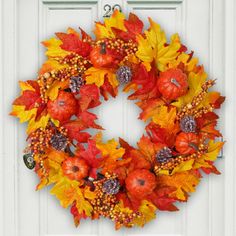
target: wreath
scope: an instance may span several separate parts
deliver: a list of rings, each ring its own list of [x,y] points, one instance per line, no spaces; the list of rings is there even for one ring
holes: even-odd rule
[[[198,60],[181,42],[178,34],[172,35],[170,41],[166,40],[166,35],[159,25],[149,18],[150,27],[143,32],[143,22],[131,12],[127,20],[120,11],[115,11],[112,16],[101,23],[95,23],[95,40],[81,29],[81,34],[69,27],[66,33],[56,33],[57,38],[52,38],[42,43],[47,49],[46,53],[47,59],[40,69],[36,80],[20,81],[21,94],[13,103],[12,115],[18,117],[21,122],[28,122],[27,133],[28,146],[24,150],[23,160],[29,169],[34,169],[40,180],[37,190],[52,184],[50,193],[58,198],[62,207],[66,208],[70,206],[75,225],[79,225],[81,219],[106,217],[114,221],[116,229],[123,227],[142,226],[154,218],[157,211],[174,211],[178,210],[174,203],[187,201],[190,193],[194,192],[203,174],[220,173],[213,164],[224,143],[214,140],[222,135],[216,128],[218,116],[213,109],[219,109],[224,100],[220,93],[208,90],[215,84],[215,80],[209,79],[202,65],[198,65]],[[100,105],[102,101],[118,95],[118,86],[123,86],[123,91],[131,93],[127,99],[134,100],[141,111],[139,118],[146,123],[145,133],[137,143],[137,147],[133,147],[123,139],[103,141],[101,130],[92,136],[88,129],[103,130],[96,122],[97,117],[91,110]]]

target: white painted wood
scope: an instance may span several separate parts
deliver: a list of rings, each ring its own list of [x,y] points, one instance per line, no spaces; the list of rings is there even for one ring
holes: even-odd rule
[[[236,206],[235,202],[236,192],[235,184],[236,178],[235,172],[236,166],[234,159],[235,151],[236,110],[235,106],[236,102],[234,92],[236,88],[234,77],[236,68],[235,59],[236,5],[234,0],[127,0],[120,0],[114,1],[99,0],[0,0],[0,30],[1,34],[0,43],[0,74],[1,78],[0,95],[0,217],[0,235],[7,236],[57,236],[61,235],[100,236],[130,235],[145,236],[236,236],[235,228],[236,222]],[[124,13],[133,11],[143,18],[147,27],[147,15],[157,20],[166,31],[168,36],[175,32],[179,32],[183,42],[198,56],[212,78],[218,78],[217,88],[228,97],[221,114],[220,128],[223,132],[227,141],[224,151],[224,158],[217,161],[217,165],[223,173],[220,177],[214,176],[204,178],[202,182],[187,204],[179,204],[180,211],[174,213],[162,212],[157,215],[157,219],[151,222],[142,229],[123,229],[117,232],[113,230],[113,223],[107,220],[95,221],[82,221],[79,228],[74,228],[72,217],[68,210],[62,209],[55,197],[49,195],[48,188],[39,193],[33,191],[38,180],[34,173],[25,168],[22,159],[22,151],[25,145],[25,127],[18,124],[16,120],[7,116],[10,110],[10,104],[18,92],[17,81],[36,78],[37,70],[44,60],[43,49],[39,42],[52,36],[54,32],[65,31],[68,26],[75,27],[82,26],[88,33],[92,32],[93,21],[98,19],[102,20],[104,12],[104,5],[109,4],[120,4]],[[138,108],[126,99],[126,95],[121,94],[118,98],[105,103],[96,111],[99,115],[101,123],[108,130],[104,132],[104,139],[121,136],[134,145],[143,132],[144,124],[137,120]]]

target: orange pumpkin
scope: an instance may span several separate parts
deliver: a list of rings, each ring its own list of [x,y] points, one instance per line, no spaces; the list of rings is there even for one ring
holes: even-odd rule
[[[107,51],[106,47],[106,43],[102,42],[99,46],[94,48],[91,52],[90,55],[90,59],[94,67],[104,67],[108,66],[113,63],[113,59],[112,55],[108,54]]]
[[[68,120],[69,120],[72,115],[76,114],[77,108],[77,101],[74,97],[73,94],[63,91],[60,91],[56,100],[52,101],[50,100],[47,105],[47,108],[48,112],[52,118],[60,121],[61,122]]]
[[[128,174],[128,175],[125,181],[126,187],[130,194],[137,198],[141,199],[146,196],[150,194],[155,189],[156,185],[156,180],[155,175],[148,170],[144,169],[137,169]]]
[[[75,157],[69,157],[63,162],[62,166],[63,174],[67,176],[69,179],[73,180],[77,180],[77,181],[82,179],[88,176],[89,167],[88,166],[85,160]]]
[[[177,151],[182,154],[191,154],[197,151],[198,140],[198,136],[196,134],[192,133],[187,133],[181,132],[177,137],[175,142],[175,146]]]
[[[169,100],[173,100],[177,98],[186,94],[188,87],[187,77],[185,73],[184,73],[179,69],[170,69],[166,71],[161,73],[160,74],[157,84],[158,86],[158,88],[163,97]]]

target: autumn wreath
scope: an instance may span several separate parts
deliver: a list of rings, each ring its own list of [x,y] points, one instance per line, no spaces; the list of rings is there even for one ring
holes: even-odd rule
[[[135,225],[142,226],[155,217],[156,211],[174,211],[178,209],[173,203],[187,201],[189,194],[194,191],[202,176],[202,172],[219,174],[213,163],[224,143],[213,140],[221,135],[216,126],[218,117],[214,110],[219,108],[224,99],[218,92],[208,91],[214,84],[216,80],[210,80],[197,58],[193,57],[193,52],[188,53],[187,49],[180,41],[178,34],[174,34],[168,42],[164,32],[153,20],[149,18],[150,28],[143,32],[143,22],[132,12],[127,20],[121,12],[115,11],[113,15],[103,23],[95,23],[95,40],[82,30],[80,34],[70,27],[66,33],[56,33],[57,38],[52,38],[42,43],[46,48],[47,60],[39,71],[37,80],[20,81],[21,95],[14,101],[12,115],[18,117],[21,122],[28,122],[27,134],[29,143],[25,150],[24,161],[27,167],[35,170],[40,180],[37,189],[53,184],[50,193],[56,196],[64,208],[70,207],[76,226],[84,218],[96,219],[103,217],[113,220],[117,230],[122,226],[131,227]],[[92,137],[87,129],[103,129],[95,121],[98,117],[90,111],[100,105],[102,97],[106,100],[117,96],[119,84],[124,86],[123,92],[133,92],[128,98],[135,101],[142,111],[138,118],[146,122],[146,134],[142,136],[135,147],[130,146],[127,142],[120,138],[118,142],[113,139],[103,143],[101,131]]]

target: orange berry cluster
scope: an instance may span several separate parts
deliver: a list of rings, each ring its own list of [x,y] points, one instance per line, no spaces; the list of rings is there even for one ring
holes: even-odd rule
[[[32,152],[34,154],[40,154],[44,153],[46,147],[47,149],[50,145],[50,141],[53,135],[57,129],[54,127],[47,126],[45,129],[41,128],[38,129],[34,132],[30,134],[29,139],[30,137],[30,142],[28,146],[28,147]],[[59,127],[57,131],[66,136],[67,136],[67,130],[63,127]]]
[[[77,69],[78,71],[78,73],[82,74],[86,69],[86,65],[87,67],[90,63],[91,64],[89,60],[84,58],[78,54],[76,53],[72,53],[63,58],[54,58],[61,64],[68,65]]]
[[[116,223],[117,228],[119,228],[122,226],[131,227],[133,219],[138,217],[140,214],[132,211],[128,212],[123,212],[119,209],[118,205],[118,201],[115,195],[108,194],[103,191],[103,183],[108,180],[117,178],[116,174],[112,174],[106,173],[104,178],[93,182],[95,189],[94,191],[96,195],[96,198],[90,201],[91,205],[92,204],[94,211],[94,215],[106,217],[110,218],[110,219]]]
[[[197,107],[205,97],[207,93],[209,88],[213,86],[215,83],[215,81],[213,80],[208,80],[202,85],[201,89],[202,89],[200,93],[193,98],[192,102],[183,107],[181,111],[178,113],[176,118],[177,120],[181,120],[184,116],[191,115],[197,118],[197,117],[201,117],[203,114],[213,110],[213,108],[210,104],[210,106],[198,109],[197,108]]]
[[[121,54],[124,54],[125,56],[124,60],[125,59],[128,59],[129,56],[132,55],[138,50],[137,45],[136,43],[131,40],[130,40],[127,42],[124,41],[120,39],[108,39],[104,40],[100,40],[96,41],[96,45],[101,45],[101,43],[105,43],[107,48],[110,49],[114,50]]]

